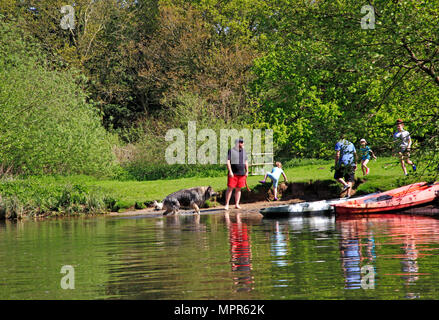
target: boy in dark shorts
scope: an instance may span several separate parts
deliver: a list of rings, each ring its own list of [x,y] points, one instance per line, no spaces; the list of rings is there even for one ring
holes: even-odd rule
[[[233,190],[235,188],[235,208],[240,209],[239,203],[241,195],[241,188],[246,186],[246,179],[248,175],[248,158],[244,149],[244,142],[242,138],[235,140],[235,147],[228,150],[227,166],[228,172],[228,178],[226,196],[226,203],[224,209],[227,210],[229,209],[229,204]]]
[[[407,170],[405,166],[405,162],[412,166],[413,171],[416,171],[416,166],[410,159],[410,153],[412,141],[410,135],[409,131],[404,130],[404,124],[402,120],[398,119],[396,123],[397,128],[397,132],[395,132],[393,136],[396,147],[396,152],[400,160],[403,171],[406,176],[408,175]]]
[[[354,182],[355,182],[355,176],[357,157],[355,146],[352,143],[345,139],[342,134],[341,140],[336,143],[335,148],[336,153],[335,158],[335,172],[334,177],[337,181],[343,185],[342,193],[347,190],[346,196],[350,197],[351,190]]]

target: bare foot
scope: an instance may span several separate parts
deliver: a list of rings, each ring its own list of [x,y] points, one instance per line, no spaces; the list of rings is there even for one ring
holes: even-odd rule
[[[224,210],[227,210],[225,211],[229,210],[229,206],[227,204],[224,208]]]
[[[241,206],[237,205],[235,205],[235,208],[240,209],[241,209]]]

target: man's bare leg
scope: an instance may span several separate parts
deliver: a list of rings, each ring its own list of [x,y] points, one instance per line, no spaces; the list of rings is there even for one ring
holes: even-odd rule
[[[235,208],[240,209],[241,207],[239,205],[241,194],[241,188],[236,188],[235,191]]]
[[[343,178],[339,178],[336,180],[344,186],[348,185],[348,182],[347,184]]]
[[[226,203],[224,209],[227,210],[229,209],[229,204],[233,190],[235,188],[228,187],[226,193]],[[236,190],[235,192],[235,198],[236,196]]]
[[[348,190],[347,188],[347,192],[346,196],[349,197],[350,197],[352,188],[353,186],[353,182],[349,182],[347,183],[349,186]]]

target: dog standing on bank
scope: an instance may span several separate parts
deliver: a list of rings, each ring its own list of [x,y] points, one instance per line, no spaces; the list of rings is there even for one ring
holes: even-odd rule
[[[179,213],[178,212],[180,208],[187,208],[194,209],[196,214],[200,214],[200,207],[204,206],[205,202],[213,196],[218,195],[214,191],[211,186],[201,186],[187,189],[183,189],[173,193],[169,195],[160,203],[154,202],[154,205],[157,210],[165,209],[164,215]]]

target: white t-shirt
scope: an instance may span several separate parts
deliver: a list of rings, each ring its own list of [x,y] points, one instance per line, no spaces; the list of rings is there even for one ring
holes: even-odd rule
[[[408,131],[404,130],[400,132],[399,131],[395,132],[394,136],[393,136],[395,141],[398,142],[399,142],[399,146],[402,150],[406,150],[408,148],[410,139],[410,135]]]
[[[277,180],[279,180],[280,176],[284,171],[280,168],[278,167],[274,167],[272,170],[271,175]]]

